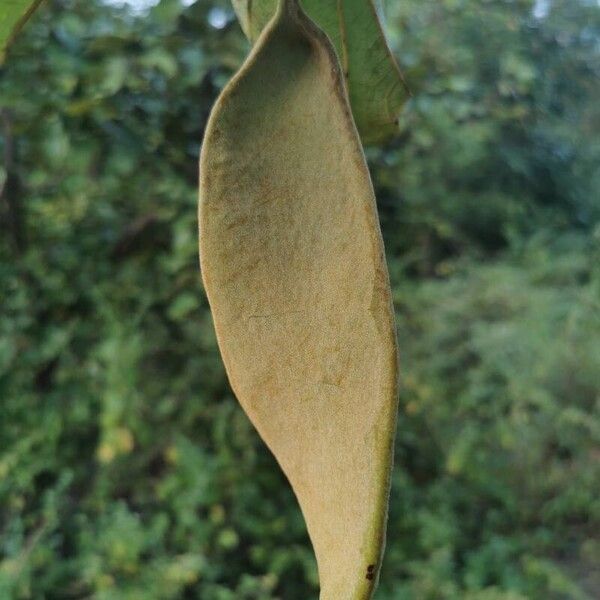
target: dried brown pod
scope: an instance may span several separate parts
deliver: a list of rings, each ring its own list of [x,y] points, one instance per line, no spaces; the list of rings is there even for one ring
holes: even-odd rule
[[[298,498],[317,557],[323,600],[369,599],[376,584],[383,549],[397,407],[397,346],[389,283],[372,185],[350,108],[339,63],[330,41],[292,0],[282,0],[277,15],[264,30],[244,65],[221,94],[210,117],[202,150],[199,215],[201,268],[223,359],[235,395],[284,470]]]

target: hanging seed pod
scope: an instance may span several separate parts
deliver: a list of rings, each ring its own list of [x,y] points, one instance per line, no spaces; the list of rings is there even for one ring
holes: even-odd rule
[[[322,600],[362,600],[370,598],[377,579],[383,549],[397,406],[397,353],[393,312],[373,189],[350,109],[338,60],[329,40],[299,8],[295,0],[283,0],[275,17],[261,34],[248,59],[217,100],[209,121],[201,154],[200,207],[200,251],[202,274],[230,383],[239,401],[287,475],[299,501],[318,562]]]

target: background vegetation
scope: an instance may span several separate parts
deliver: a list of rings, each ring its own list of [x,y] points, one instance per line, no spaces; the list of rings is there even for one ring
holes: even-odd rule
[[[93,0],[49,0],[27,27],[0,74],[0,190],[0,599],[97,599],[304,600],[317,597],[317,573],[301,516],[286,482],[235,401],[226,382],[198,272],[196,220],[197,157],[208,111],[218,92],[245,55],[247,46],[227,2],[163,0],[149,12],[136,14]],[[600,597],[600,222],[600,10],[594,0],[405,0],[388,3],[388,32],[414,96],[404,112],[402,137],[388,147],[369,149],[393,283],[402,355],[403,380],[387,550],[378,600],[459,600],[588,599]]]

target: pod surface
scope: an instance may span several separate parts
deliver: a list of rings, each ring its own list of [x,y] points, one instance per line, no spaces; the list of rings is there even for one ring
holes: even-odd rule
[[[372,186],[350,110],[337,58],[328,38],[291,2],[283,2],[245,63],[217,100],[208,125],[201,154],[199,223],[201,269],[226,370],[236,396],[283,469],[298,498],[317,558],[323,600],[370,599],[376,582],[383,548],[397,407],[397,346],[388,278]]]

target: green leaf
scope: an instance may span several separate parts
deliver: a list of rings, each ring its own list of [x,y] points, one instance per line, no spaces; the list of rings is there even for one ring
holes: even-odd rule
[[[363,142],[367,144],[383,142],[398,133],[400,112],[409,95],[394,57],[387,44],[373,0],[302,0],[303,7],[309,15],[327,34],[335,46],[344,72],[354,118]],[[253,42],[258,38],[264,27],[275,13],[276,0],[231,0],[245,34]]]
[[[43,0],[2,0],[2,6],[0,6],[0,64],[3,62],[6,49],[31,15]]]

